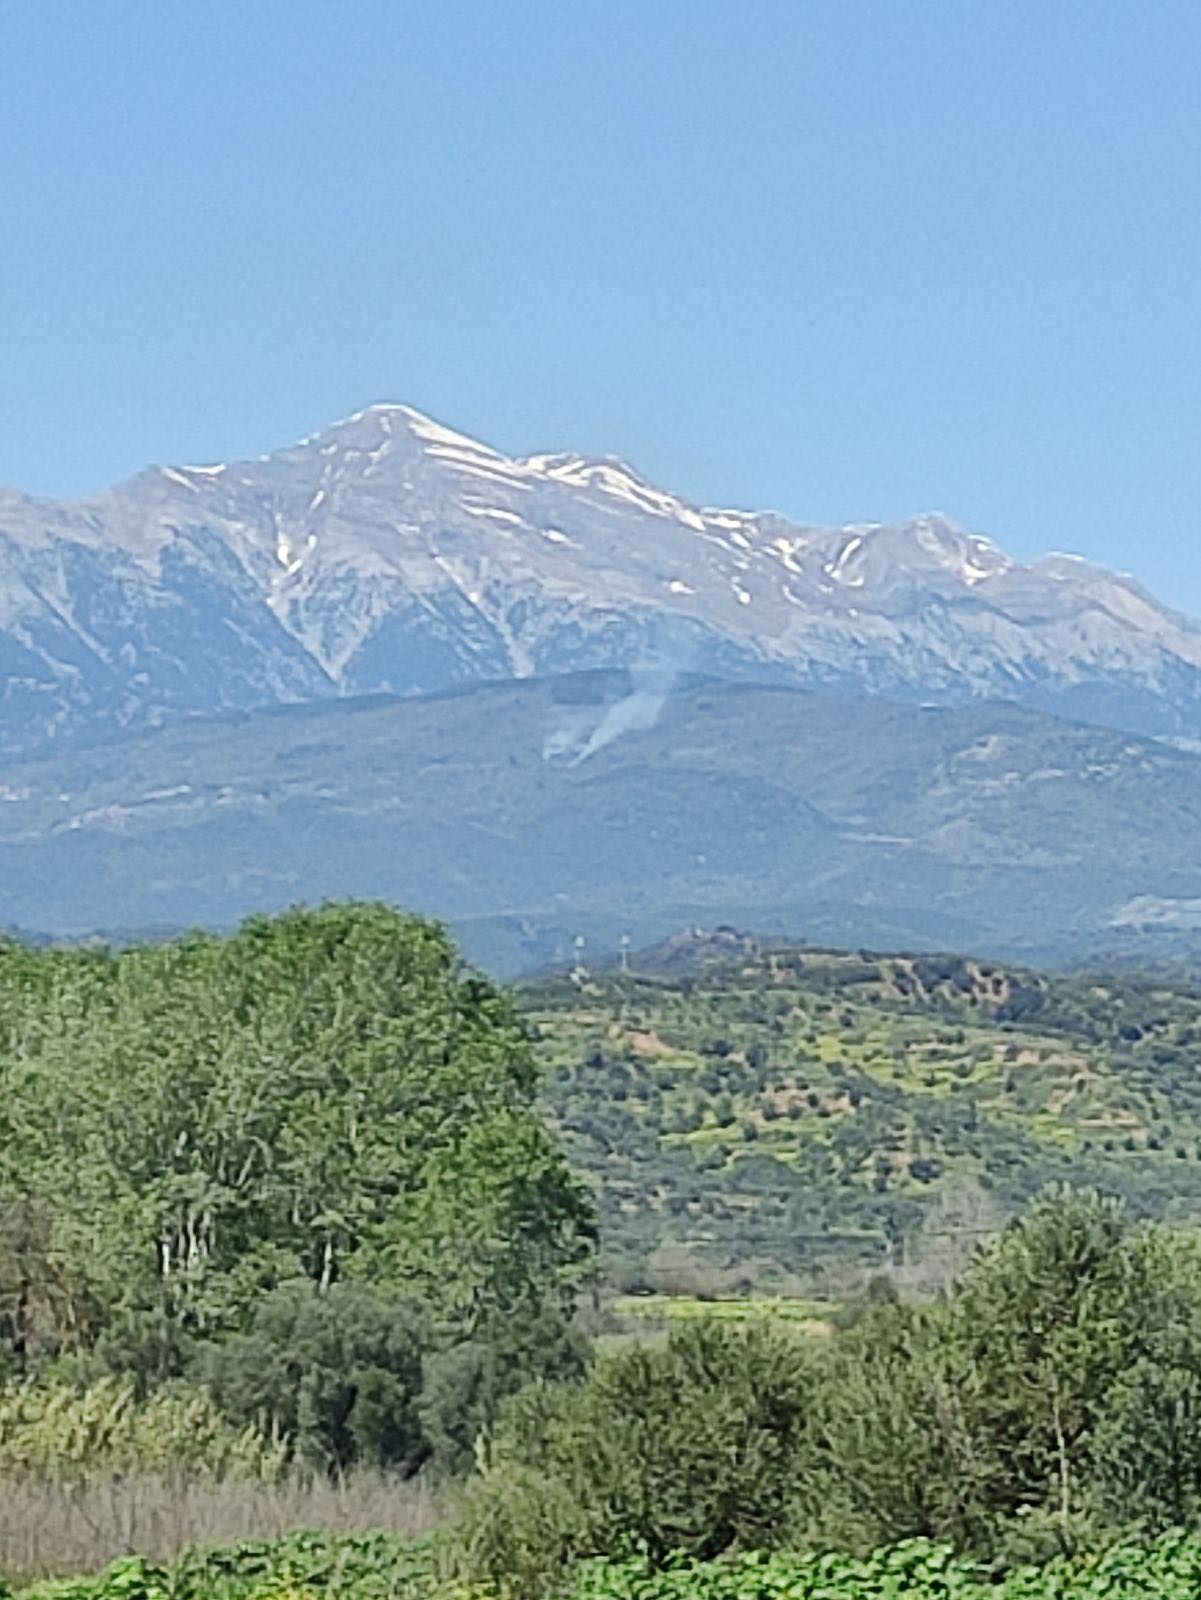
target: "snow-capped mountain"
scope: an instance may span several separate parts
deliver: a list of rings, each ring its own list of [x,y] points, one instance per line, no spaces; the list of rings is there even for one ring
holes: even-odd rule
[[[91,498],[66,503],[0,491],[0,669],[6,682],[0,738],[10,751],[91,728],[151,722],[179,713],[374,692],[422,693],[473,681],[657,662],[701,672],[942,702],[990,696],[1184,741],[1201,736],[1201,624],[1161,606],[1131,579],[1071,557],[1049,556],[1025,566],[938,514],[890,525],[802,526],[775,514],[704,508],[655,487],[619,460],[556,453],[511,458],[401,405],[375,405],[289,448],[251,460],[215,465],[156,467]]]

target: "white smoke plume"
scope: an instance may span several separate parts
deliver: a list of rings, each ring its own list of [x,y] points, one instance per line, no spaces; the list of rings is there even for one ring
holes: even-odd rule
[[[592,730],[588,732],[589,716],[577,713],[557,728],[544,742],[543,759],[566,758],[573,765],[578,765],[626,734],[650,730],[658,723],[679,675],[679,669],[675,666],[645,664],[632,669],[632,689],[623,698],[608,706]]]

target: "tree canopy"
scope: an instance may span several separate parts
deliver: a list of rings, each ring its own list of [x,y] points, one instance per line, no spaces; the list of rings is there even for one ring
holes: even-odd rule
[[[536,1070],[526,1033],[507,997],[462,965],[442,928],[379,905],[337,904],[248,921],[232,937],[198,934],[124,950],[0,948],[0,1340],[19,1369],[44,1354],[117,1342],[167,1371],[188,1341],[219,1339],[249,1329],[256,1302],[279,1285],[307,1281],[316,1294],[355,1281],[418,1299],[445,1340],[471,1339],[489,1319],[563,1300],[593,1246],[591,1207],[535,1107]]]

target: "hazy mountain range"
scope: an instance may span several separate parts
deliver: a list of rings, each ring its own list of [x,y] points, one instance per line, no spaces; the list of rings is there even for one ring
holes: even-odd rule
[[[0,800],[0,921],[62,932],[231,922],[248,910],[349,894],[382,897],[448,918],[476,958],[509,972],[572,956],[575,937],[585,936],[587,959],[614,953],[623,934],[639,945],[684,926],[729,923],[839,944],[955,948],[1050,958],[1201,929],[1201,758],[1157,742],[993,704],[941,709],[751,685],[646,679],[599,672],[488,685],[408,700],[378,698],[207,718],[8,766]]]
[[[1023,565],[937,514],[891,525],[808,526],[772,514],[703,508],[653,486],[621,461],[552,453],[512,459],[402,406],[378,405],[269,456],[226,464],[156,467],[91,498],[65,503],[0,491],[0,672],[6,680],[2,737],[9,752],[105,726],[145,726],[173,715],[376,692],[415,695],[471,682],[654,662],[719,676],[950,703],[986,696],[1158,736],[1201,739],[1201,625],[1160,605],[1131,579],[1063,555]]]
[[[231,922],[249,910],[343,894],[380,895],[450,919],[475,956],[510,972],[573,952],[655,939],[687,923],[727,923],[829,942],[969,948],[1045,959],[1123,945],[1171,950],[1201,932],[1201,624],[1160,605],[1131,579],[1064,555],[1022,564],[940,516],[837,528],[797,525],[776,514],[702,508],[652,486],[621,461],[558,454],[509,458],[402,406],[375,406],[280,453],[237,463],[152,468],[90,499],[65,503],[0,492],[0,742],[0,923],[57,933]]]

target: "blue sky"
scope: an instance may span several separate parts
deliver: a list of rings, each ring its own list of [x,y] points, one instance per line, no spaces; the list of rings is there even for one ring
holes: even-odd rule
[[[1134,571],[1171,602],[1201,612],[1201,6],[1166,0],[1003,0],[499,0],[429,4],[245,0],[8,0],[0,47],[0,480],[39,492],[82,493],[152,462],[221,460],[278,446],[375,399],[405,400],[511,451],[564,448],[621,454],[657,481],[713,503],[776,507],[805,520],[885,519],[938,507],[1023,555],[1064,548]]]

